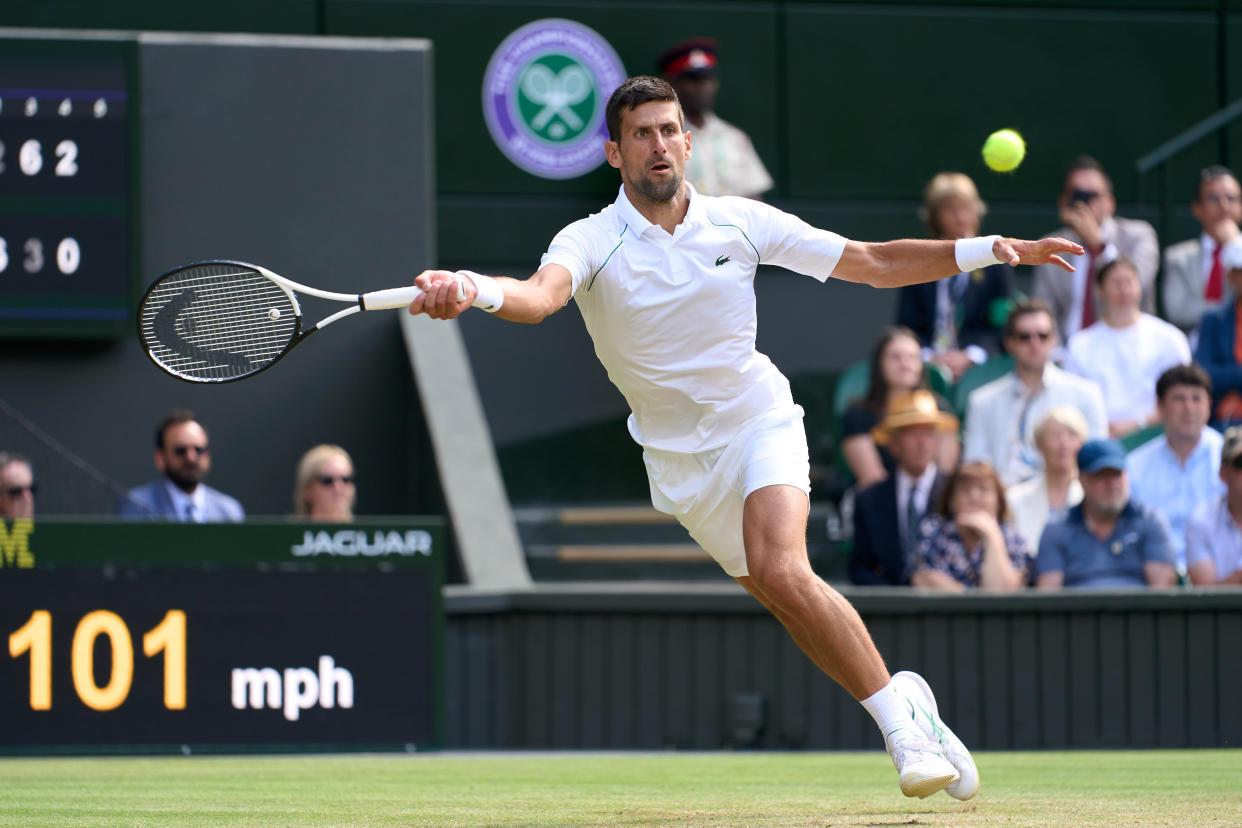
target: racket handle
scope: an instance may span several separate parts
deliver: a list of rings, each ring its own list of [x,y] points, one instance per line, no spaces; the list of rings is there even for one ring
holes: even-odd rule
[[[359,297],[359,303],[363,310],[379,310],[403,308],[407,306],[424,291],[412,285],[399,288],[379,290],[364,294]],[[465,300],[464,288],[459,279],[458,286],[458,300]]]

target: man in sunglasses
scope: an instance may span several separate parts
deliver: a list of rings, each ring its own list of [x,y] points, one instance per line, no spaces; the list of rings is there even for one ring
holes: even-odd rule
[[[31,519],[34,514],[34,498],[36,491],[31,463],[23,455],[7,452],[0,452],[0,519],[9,520],[22,518]]]
[[[123,517],[200,523],[211,522],[237,522],[244,519],[244,509],[237,500],[202,483],[212,466],[207,432],[190,411],[178,410],[171,413],[156,429],[154,463],[161,474],[160,479],[131,490],[118,504],[117,513]]]
[[[1094,294],[1095,275],[1101,267],[1120,256],[1134,263],[1142,288],[1141,311],[1154,314],[1154,286],[1160,255],[1156,232],[1147,221],[1117,217],[1112,182],[1097,160],[1088,156],[1080,156],[1072,163],[1065,176],[1063,189],[1058,202],[1059,215],[1064,226],[1049,235],[1065,238],[1083,245],[1085,253],[1067,258],[1076,271],[1068,272],[1043,265],[1036,266],[1033,271],[1032,294],[1045,300],[1051,308],[1063,342],[1079,330],[1087,328],[1100,317],[1098,298]]]
[[[1031,298],[1019,301],[1009,313],[1004,330],[1004,347],[1014,360],[1013,370],[970,394],[967,403],[963,462],[986,461],[995,468],[1007,487],[1031,478],[1042,472],[1043,460],[1035,441],[1035,426],[1049,409],[1058,405],[1068,405],[1082,412],[1088,424],[1088,440],[1107,437],[1108,423],[1102,393],[1094,382],[1068,373],[1051,362],[1050,357],[1059,342],[1052,312],[1045,301]]]

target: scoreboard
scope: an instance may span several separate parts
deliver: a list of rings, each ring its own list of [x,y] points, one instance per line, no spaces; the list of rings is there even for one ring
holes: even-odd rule
[[[130,333],[138,260],[138,113],[134,42],[3,39],[0,44],[0,336],[101,337]]]

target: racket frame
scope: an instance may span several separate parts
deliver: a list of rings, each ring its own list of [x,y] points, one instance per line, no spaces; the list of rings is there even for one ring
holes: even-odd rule
[[[217,384],[250,378],[270,368],[282,359],[297,345],[318,330],[340,319],[365,310],[380,310],[401,308],[409,305],[422,291],[413,285],[358,294],[350,294],[317,289],[293,281],[259,265],[233,259],[214,259],[198,261],[176,267],[161,274],[145,291],[139,303],[136,323],[139,340],[148,356],[161,370],[179,380],[194,385]],[[275,284],[289,299],[295,314],[295,328],[289,340],[280,352],[260,368],[240,376],[220,378],[193,378],[173,370],[160,361],[148,346],[143,329],[143,310],[149,296],[166,278],[191,268],[209,265],[232,266],[252,270]],[[303,330],[303,314],[296,293],[352,305],[325,317],[308,329]],[[458,299],[464,299],[464,288],[459,284]]]

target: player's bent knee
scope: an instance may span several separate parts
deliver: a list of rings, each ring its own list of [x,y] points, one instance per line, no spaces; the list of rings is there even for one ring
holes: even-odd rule
[[[774,556],[770,558],[757,556],[760,560],[750,560],[748,565],[750,577],[755,586],[772,602],[785,607],[798,602],[808,589],[817,586],[813,583],[818,578],[807,564],[789,556]]]

